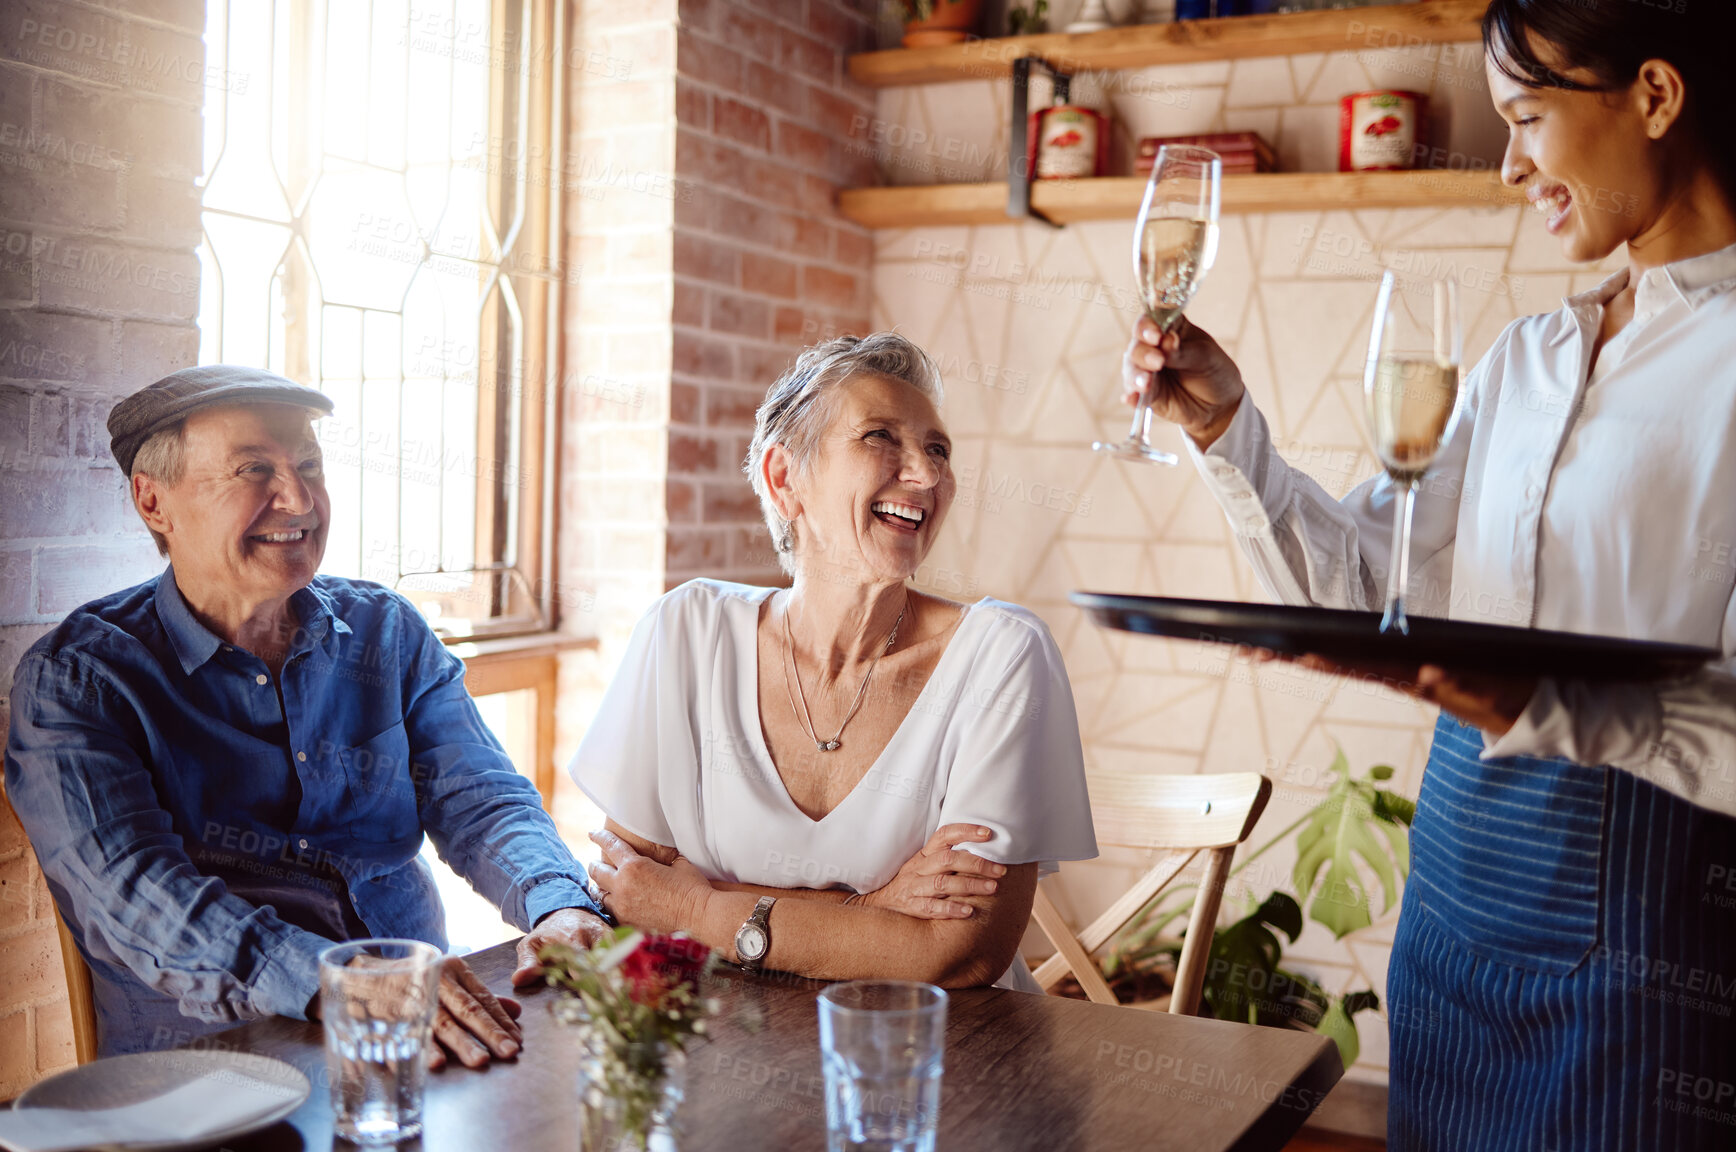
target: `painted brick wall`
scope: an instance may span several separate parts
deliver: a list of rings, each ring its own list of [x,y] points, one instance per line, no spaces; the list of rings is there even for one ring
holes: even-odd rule
[[[24,0],[0,7],[0,694],[9,694],[12,670],[24,649],[72,606],[146,578],[160,568],[152,546],[125,499],[125,482],[107,452],[106,415],[118,397],[196,359],[199,225],[196,183],[201,157],[200,103],[208,83],[201,40],[204,0],[135,0],[81,4]],[[74,1059],[52,906],[34,857],[10,808],[0,797],[0,1100]],[[0,727],[10,713],[0,696]]]
[[[758,506],[740,471],[758,401],[800,347],[832,335],[868,332],[871,235],[838,215],[834,202],[839,187],[876,182],[872,158],[848,147],[852,126],[873,114],[873,94],[845,79],[845,56],[872,47],[874,0],[682,0],[676,62],[676,172],[684,194],[674,202],[673,365],[666,483],[668,516],[666,583],[670,586],[700,575],[763,583],[781,583]]]

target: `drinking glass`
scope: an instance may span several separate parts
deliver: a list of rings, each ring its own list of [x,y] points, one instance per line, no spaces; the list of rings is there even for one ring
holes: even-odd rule
[[[1218,154],[1204,148],[1165,145],[1158,153],[1145,191],[1134,234],[1133,257],[1135,275],[1146,314],[1165,334],[1174,326],[1214,262],[1217,249],[1222,163]],[[1093,442],[1092,449],[1129,461],[1175,465],[1179,458],[1152,446],[1149,437],[1153,380],[1140,396],[1126,439],[1115,442]]]
[[[321,1009],[336,1135],[361,1145],[393,1144],[421,1133],[427,1048],[435,1019],[442,952],[426,942],[400,939],[364,939],[327,948],[319,955]]]
[[[947,995],[942,989],[926,983],[891,981],[856,981],[831,985],[818,996],[819,1029],[826,1090],[828,1152],[868,1148],[878,1152],[933,1152],[939,1112]]]
[[[1415,500],[1423,478],[1444,443],[1451,439],[1462,409],[1462,335],[1456,282],[1449,280],[1401,278],[1389,269],[1381,280],[1365,371],[1364,390],[1376,454],[1399,492],[1382,630],[1409,634],[1404,599],[1410,571],[1410,547]]]

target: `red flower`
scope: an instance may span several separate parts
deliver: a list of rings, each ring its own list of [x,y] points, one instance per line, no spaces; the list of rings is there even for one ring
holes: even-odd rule
[[[683,935],[648,936],[620,963],[619,970],[627,986],[631,999],[636,1003],[658,1007],[668,992],[685,986],[695,991],[710,954],[709,946]]]

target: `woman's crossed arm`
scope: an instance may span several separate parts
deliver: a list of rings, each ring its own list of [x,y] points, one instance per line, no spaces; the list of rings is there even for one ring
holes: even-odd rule
[[[999,865],[953,846],[987,837],[974,825],[943,826],[885,887],[845,906],[842,890],[784,889],[711,881],[670,847],[648,843],[608,820],[603,831],[591,834],[604,853],[591,872],[611,913],[620,921],[658,932],[682,930],[734,960],[734,937],[762,894],[780,897],[769,919],[772,941],[765,966],[819,979],[913,979],[953,988],[992,984],[1012,962],[1029,919],[1038,880],[1036,863]]]

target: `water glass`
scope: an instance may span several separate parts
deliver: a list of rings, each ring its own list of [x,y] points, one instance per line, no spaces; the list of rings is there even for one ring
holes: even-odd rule
[[[321,1006],[336,1136],[361,1145],[393,1144],[421,1133],[427,1049],[436,1017],[442,952],[428,943],[399,939],[366,939],[334,946],[319,954]]]
[[[853,981],[830,986],[818,996],[819,1030],[826,1089],[828,1152],[862,1149],[877,1152],[933,1152],[938,1121],[945,1040],[946,992],[930,984],[895,981]]]

